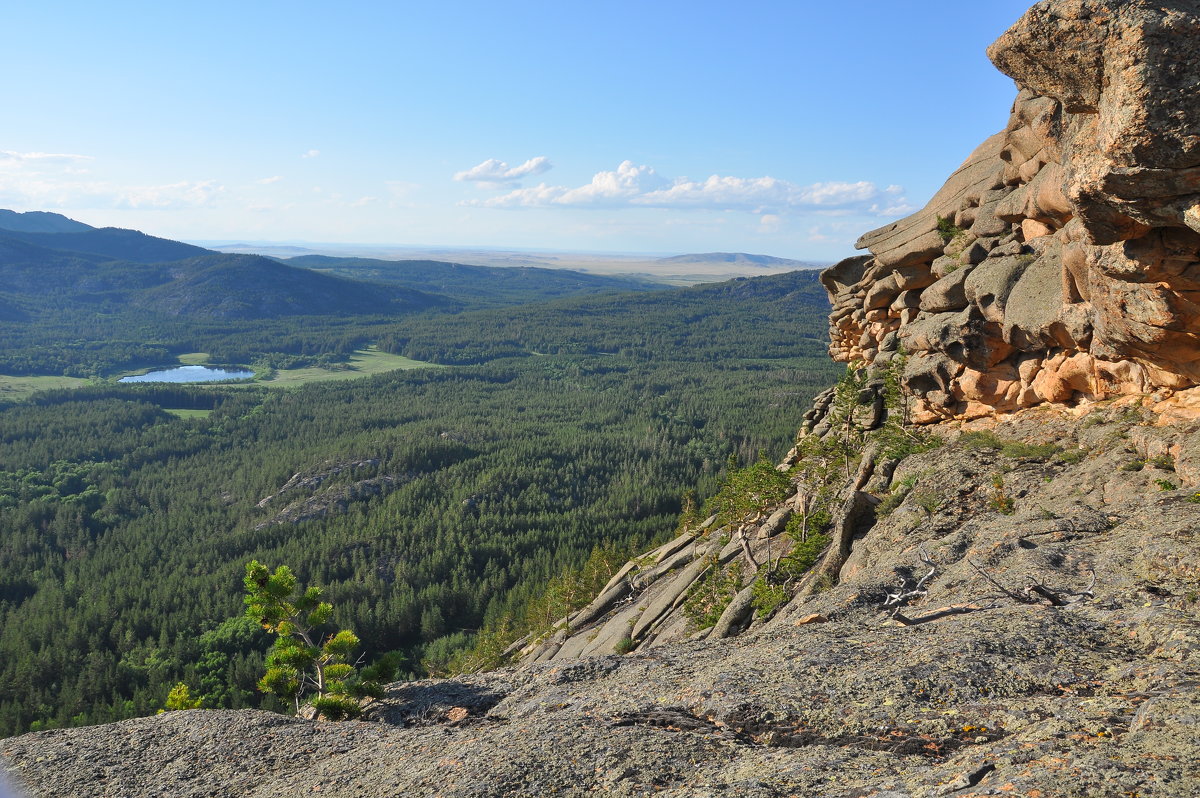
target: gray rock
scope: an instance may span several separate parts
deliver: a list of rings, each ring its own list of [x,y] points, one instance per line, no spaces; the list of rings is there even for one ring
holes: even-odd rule
[[[1054,347],[1071,348],[1076,344],[1062,320],[1062,270],[1056,248],[1032,261],[1023,271],[1008,296],[1003,324],[1003,336],[1006,341],[1022,350],[1048,349]]]
[[[1029,263],[1027,259],[1017,257],[992,257],[976,267],[965,279],[963,288],[968,301],[978,308],[983,317],[987,321],[1000,324],[1004,322],[1004,315],[1010,294]]]
[[[963,267],[951,272],[927,288],[920,296],[920,309],[925,312],[932,313],[941,313],[961,311],[967,307],[968,301],[964,286],[965,279],[970,272],[969,268]]]

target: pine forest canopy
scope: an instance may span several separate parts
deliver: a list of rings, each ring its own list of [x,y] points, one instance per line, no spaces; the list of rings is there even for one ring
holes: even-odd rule
[[[470,271],[473,287],[457,290],[448,267],[444,294],[427,291],[437,265],[423,264],[420,285],[406,286],[393,266],[385,287],[431,298],[421,310],[358,314],[229,316],[122,309],[103,294],[170,292],[160,264],[110,260],[102,253],[46,249],[0,232],[0,271],[12,276],[0,298],[0,374],[112,374],[135,365],[165,365],[182,352],[210,352],[215,362],[284,366],[336,362],[366,344],[446,366],[280,390],[265,386],[118,385],[104,380],[78,389],[46,392],[0,409],[0,735],[154,713],[181,682],[203,706],[287,708],[286,702],[256,689],[271,640],[239,612],[245,564],[289,565],[301,582],[325,587],[337,627],[354,630],[369,661],[401,662],[402,674],[437,668],[474,641],[474,631],[521,612],[552,578],[578,568],[596,547],[627,550],[671,533],[685,492],[712,493],[730,453],[745,463],[786,450],[812,395],[837,377],[825,357],[825,296],[811,271],[670,290],[613,281],[618,293],[603,293],[604,281],[566,274],[540,285],[536,277]],[[255,275],[277,269],[303,287],[306,275],[358,285],[346,276],[253,259],[239,261]],[[32,278],[34,257],[71,280]],[[227,290],[220,280],[196,280],[198,299]],[[197,261],[233,256],[205,255],[174,264],[194,276]],[[491,298],[479,289],[492,277],[506,280]]]

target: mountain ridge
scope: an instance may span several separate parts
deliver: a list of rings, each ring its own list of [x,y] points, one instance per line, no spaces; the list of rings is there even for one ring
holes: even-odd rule
[[[22,213],[6,209],[0,209],[0,230],[23,232],[40,233],[84,232],[95,228],[86,224],[56,213],[41,211],[29,211]]]
[[[772,256],[744,253],[716,252],[684,254],[656,259],[658,264],[709,263],[746,264],[768,268],[784,266],[800,269],[809,268],[823,268],[822,265],[791,259]]]
[[[19,304],[29,304],[57,312],[100,307],[128,306],[194,318],[272,318],[291,315],[366,314],[396,314],[437,307],[458,307],[455,301],[400,287],[366,283],[287,266],[272,259],[250,256],[228,255],[131,231],[104,228],[81,233],[22,233],[0,230],[0,291]]]

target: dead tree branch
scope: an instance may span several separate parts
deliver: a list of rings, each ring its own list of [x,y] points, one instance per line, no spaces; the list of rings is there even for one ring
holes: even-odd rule
[[[1030,576],[1025,577],[1031,582],[1022,592],[1012,591],[1005,587],[985,571],[968,558],[967,563],[987,581],[1002,592],[1006,596],[1020,603],[1035,604],[1044,599],[1054,606],[1067,606],[1081,601],[1095,598],[1093,590],[1096,582],[1095,570],[1090,570],[1089,584],[1081,591],[1071,591],[1064,589],[1053,588]]]
[[[1023,603],[1031,603],[1030,597],[1009,590],[1002,585],[967,557],[968,564],[987,581],[999,590],[1005,595],[1014,600]]]
[[[760,565],[754,555],[746,534],[746,525],[740,525],[736,533],[737,538],[744,555],[755,573],[759,570]],[[770,551],[768,547],[768,556]]]
[[[890,617],[904,626],[914,626],[935,621],[945,617],[992,609],[994,609],[999,605],[993,604],[984,606],[966,605],[945,607],[925,615],[913,618],[902,614],[895,610]]]
[[[1031,577],[1027,577],[1032,583],[1025,588],[1025,593],[1030,596],[1030,601],[1037,601],[1029,594],[1035,594],[1049,601],[1053,606],[1067,606],[1081,601],[1095,598],[1093,590],[1096,580],[1095,570],[1090,570],[1090,579],[1088,585],[1083,591],[1073,592],[1063,589],[1052,588],[1039,581],[1035,580]]]
[[[920,561],[931,568],[929,572],[914,583],[911,577],[902,577],[902,584],[892,592],[888,593],[882,608],[891,610],[890,615],[893,619],[899,617],[900,610],[912,600],[926,596],[929,592],[924,585],[936,574],[937,566],[923,549],[919,549]],[[907,621],[911,624],[911,619],[903,619],[902,623]]]

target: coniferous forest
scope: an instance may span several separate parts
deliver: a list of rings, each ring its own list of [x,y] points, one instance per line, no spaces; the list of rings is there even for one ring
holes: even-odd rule
[[[685,288],[605,293],[602,286],[527,295],[510,284],[501,301],[448,293],[414,311],[233,318],[178,314],[156,326],[125,312],[97,313],[91,329],[75,313],[35,307],[27,295],[0,295],[18,313],[4,321],[3,373],[71,373],[74,368],[102,377],[132,363],[197,351],[260,369],[324,363],[332,368],[366,343],[436,366],[282,389],[267,381],[232,385],[121,385],[105,378],[75,389],[44,392],[0,408],[0,737],[40,728],[97,723],[156,712],[179,681],[206,707],[285,707],[256,689],[269,641],[266,632],[242,616],[242,578],[248,561],[291,566],[303,584],[320,584],[335,609],[334,623],[359,635],[367,663],[386,657],[401,677],[441,671],[485,629],[522,614],[554,577],[577,570],[595,551],[626,553],[672,533],[686,493],[713,494],[732,455],[740,463],[785,452],[813,395],[836,378],[824,354],[826,299],[812,271]]]

